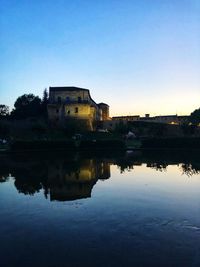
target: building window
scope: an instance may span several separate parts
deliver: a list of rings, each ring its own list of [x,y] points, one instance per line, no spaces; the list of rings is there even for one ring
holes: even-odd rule
[[[59,109],[56,109],[56,113],[59,113]]]
[[[70,97],[68,95],[66,98],[66,102],[70,102]]]
[[[61,103],[61,98],[60,95],[57,99],[58,103]]]
[[[81,103],[82,100],[81,97],[78,97],[78,103]]]
[[[78,113],[78,107],[75,107],[75,113]]]
[[[68,109],[67,114],[70,115],[70,110],[69,111]]]

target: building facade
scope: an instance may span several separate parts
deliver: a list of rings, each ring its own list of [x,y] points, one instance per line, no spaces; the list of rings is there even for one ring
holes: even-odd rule
[[[101,121],[109,118],[109,107],[107,104],[103,103],[98,104],[92,99],[90,95],[90,91],[87,89],[76,87],[49,87],[49,94],[48,115],[49,121],[54,124],[63,123],[69,118],[84,120],[86,121],[90,130],[94,130],[94,122]]]
[[[180,116],[176,114],[177,115],[163,115],[150,117],[150,114],[146,114],[145,117],[140,117],[141,122],[142,121],[151,122],[161,123],[170,124],[180,125],[187,121],[188,117],[189,116]]]

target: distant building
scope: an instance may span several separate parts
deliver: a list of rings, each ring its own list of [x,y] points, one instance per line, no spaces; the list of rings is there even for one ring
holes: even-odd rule
[[[178,116],[177,114],[175,115],[163,115],[150,117],[150,114],[146,114],[145,117],[140,117],[140,121],[154,122],[161,123],[170,124],[174,124],[179,125],[184,123],[188,118],[188,116]]]
[[[151,118],[150,114],[145,114],[145,117],[141,117],[138,115],[120,116],[118,116],[112,117],[112,121],[116,123],[117,122],[123,121],[124,122],[137,121],[154,122],[160,123],[173,124],[181,124],[185,122],[188,118],[188,116],[169,115],[154,116],[152,117]]]
[[[76,87],[49,87],[49,94],[48,115],[49,121],[55,124],[62,123],[68,118],[70,118],[86,120],[89,126],[90,130],[93,130],[93,126],[96,121],[109,120],[109,107],[107,104],[103,103],[98,104],[92,99],[90,95],[90,91],[87,89]]]
[[[127,116],[116,116],[112,117],[112,120],[114,121],[118,120],[116,121],[121,121],[119,120],[124,121],[136,121],[140,119],[140,116],[138,115],[131,115]]]
[[[187,121],[188,117],[188,116],[169,115],[157,116],[155,116],[151,117],[150,114],[145,114],[145,116],[143,117],[141,117],[138,115],[119,116],[115,116],[113,117],[109,120],[104,120],[103,123],[103,128],[111,131],[115,130],[117,126],[121,123],[122,123],[125,125],[129,123],[129,122],[133,122],[140,121],[158,123],[171,124],[180,125]]]
[[[123,124],[126,124],[131,121],[131,122],[136,121],[137,121],[141,118],[140,117],[139,115],[131,115],[127,116],[115,116],[113,117],[109,120],[104,120],[103,123],[103,128],[109,130],[107,131],[111,131],[115,130],[118,124],[123,122]]]

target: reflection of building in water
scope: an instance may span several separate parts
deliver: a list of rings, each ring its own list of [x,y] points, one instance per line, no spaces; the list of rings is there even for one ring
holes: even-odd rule
[[[71,200],[83,198],[91,197],[91,192],[94,185],[98,179],[108,179],[110,176],[110,164],[105,162],[99,162],[93,159],[89,159],[78,163],[71,164],[69,169],[69,165],[65,165],[65,163],[60,161],[55,164],[49,165],[48,170],[48,182],[47,189],[50,195],[50,200],[60,200],[62,201],[67,200]]]
[[[50,200],[58,200],[63,201],[90,197],[93,187],[98,179],[108,179],[110,176],[110,166],[115,165],[119,166],[122,172],[127,170],[129,171],[135,167],[144,164],[148,167],[161,171],[165,171],[168,165],[179,165],[180,170],[186,175],[191,176],[200,173],[199,153],[193,155],[191,160],[191,154],[186,153],[178,154],[174,153],[172,156],[171,152],[161,153],[143,152],[143,154],[127,154],[121,157],[109,157],[103,158],[96,157],[92,159],[84,159],[76,155],[76,157],[72,155],[67,159],[62,156],[58,157],[54,155],[47,158],[39,158],[34,156],[30,159],[25,156],[14,158],[16,157],[2,157],[0,167],[0,183],[5,182],[9,179],[9,174],[11,172],[10,179],[14,178],[14,184],[18,192],[28,195],[33,195],[37,192],[43,191],[45,196],[50,198]]]

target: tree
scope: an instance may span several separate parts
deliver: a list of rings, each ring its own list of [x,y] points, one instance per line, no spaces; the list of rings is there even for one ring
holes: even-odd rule
[[[43,96],[41,104],[41,111],[42,113],[46,118],[47,114],[47,109],[48,101],[49,101],[47,89],[45,87],[44,93],[43,91]]]
[[[77,133],[83,133],[87,132],[90,128],[90,127],[89,123],[87,119],[83,120],[85,119],[66,118],[63,123],[62,127],[63,131],[67,136],[71,136]]]
[[[9,107],[5,105],[1,104],[0,105],[0,117],[4,116],[8,116],[9,114]]]
[[[41,100],[39,97],[32,94],[25,94],[17,98],[14,105],[15,109],[13,110],[11,114],[12,116],[13,117],[17,119],[22,119],[30,117],[35,117],[40,116],[41,112]]]
[[[189,120],[192,124],[196,125],[200,124],[200,108],[195,110],[191,113],[191,114],[189,118]]]
[[[5,139],[9,138],[10,129],[8,121],[2,120],[0,122],[0,139]]]
[[[128,125],[127,122],[119,121],[120,122],[116,124],[115,128],[115,132],[122,134],[127,134],[129,130],[130,130]]]
[[[48,93],[46,87],[43,92],[42,104],[43,103],[47,105],[48,103]]]

